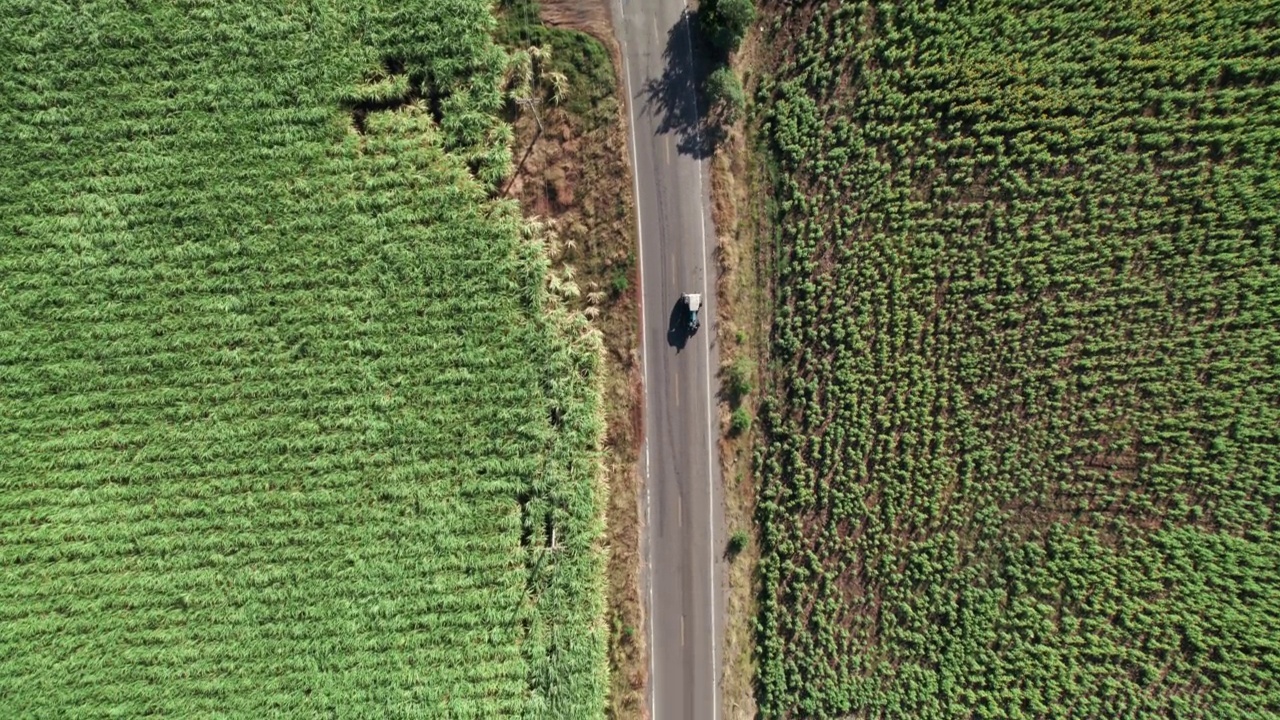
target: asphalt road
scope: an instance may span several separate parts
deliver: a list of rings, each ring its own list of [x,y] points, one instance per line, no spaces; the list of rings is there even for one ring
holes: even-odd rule
[[[645,398],[645,443],[641,455],[641,471],[646,479],[644,555],[651,656],[650,707],[654,720],[716,720],[720,717],[721,651],[724,611],[723,524],[719,463],[713,447],[718,431],[713,399],[718,392],[716,349],[713,340],[716,305],[709,189],[694,83],[695,67],[683,0],[611,0],[615,31],[622,49],[639,220]],[[692,337],[679,330],[687,317],[679,298],[685,292],[703,293],[702,326]]]

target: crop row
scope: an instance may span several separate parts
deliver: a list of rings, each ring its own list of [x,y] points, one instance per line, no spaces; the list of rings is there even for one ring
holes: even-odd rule
[[[599,438],[598,345],[582,319],[567,313],[547,291],[547,261],[513,204],[493,200],[494,183],[510,166],[509,130],[499,118],[504,57],[490,37],[495,22],[484,2],[311,4],[180,2],[125,9],[116,3],[10,3],[0,10],[0,100],[0,443],[0,697],[5,717],[85,716],[584,717],[603,711],[605,687]]]
[[[772,393],[761,409],[768,440],[760,452],[763,602],[759,620],[762,708],[771,717],[1248,717],[1280,711],[1274,681],[1280,662],[1275,525],[1280,438],[1280,202],[1280,33],[1265,11],[1241,4],[1156,11],[1105,4],[1000,2],[863,2],[774,7],[773,50],[786,60],[760,84],[764,131],[777,165],[777,295]]]

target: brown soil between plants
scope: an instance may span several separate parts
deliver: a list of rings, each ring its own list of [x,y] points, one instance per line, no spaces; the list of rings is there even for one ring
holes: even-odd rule
[[[641,437],[643,393],[638,356],[639,313],[635,256],[635,223],[625,131],[624,106],[619,102],[607,121],[594,123],[551,104],[538,105],[541,133],[535,116],[526,109],[516,120],[513,153],[518,166],[504,193],[520,202],[526,216],[552,222],[554,238],[547,251],[560,276],[570,275],[581,291],[576,308],[587,313],[603,336],[605,348],[603,387],[607,427],[603,459],[609,495],[606,528],[610,682],[607,711],[610,718],[642,718],[648,713],[644,701],[648,678],[648,659],[640,590],[640,479],[638,471],[638,448]],[[546,25],[582,31],[598,39],[613,58],[614,73],[621,87],[620,57],[603,0],[554,0],[542,3],[541,18]]]

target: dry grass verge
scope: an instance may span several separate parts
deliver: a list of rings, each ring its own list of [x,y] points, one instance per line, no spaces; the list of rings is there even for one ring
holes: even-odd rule
[[[758,543],[753,521],[755,509],[755,487],[751,458],[757,441],[754,414],[762,358],[767,350],[768,330],[757,310],[759,288],[753,286],[760,271],[755,261],[754,239],[746,229],[720,219],[748,206],[730,199],[738,192],[745,196],[745,189],[734,184],[744,177],[731,169],[744,163],[741,135],[735,131],[716,153],[713,162],[713,193],[715,197],[716,228],[720,231],[719,256],[722,271],[718,287],[719,317],[718,339],[721,347],[722,375],[728,375],[739,362],[747,369],[751,391],[737,400],[727,396],[720,409],[721,423],[725,433],[719,444],[724,490],[724,508],[728,534],[745,533],[749,540],[728,566],[727,610],[724,655],[724,706],[728,718],[755,718],[753,683],[755,671],[753,628],[757,590]],[[749,430],[735,433],[732,429],[734,411],[744,411],[753,421]]]
[[[730,536],[743,532],[748,540],[729,565],[724,671],[723,705],[726,718],[755,718],[757,713],[754,689],[756,670],[754,624],[757,613],[759,544],[754,522],[756,497],[752,458],[759,441],[755,411],[768,364],[772,298],[767,204],[757,201],[770,195],[766,174],[753,151],[749,120],[727,130],[711,161],[713,216],[718,235],[717,256],[719,264],[718,303],[718,334],[725,391],[720,413],[725,433],[720,445],[727,530]],[[756,55],[750,38],[732,62],[738,73],[750,72]],[[749,429],[734,432],[734,411],[751,420]],[[733,384],[741,383],[736,393]]]

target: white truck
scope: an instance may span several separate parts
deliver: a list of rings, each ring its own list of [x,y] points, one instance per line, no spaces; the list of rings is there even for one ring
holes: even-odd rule
[[[697,315],[702,303],[702,296],[698,293],[685,293],[682,298],[689,311],[688,330],[690,334],[695,333],[701,324]]]

